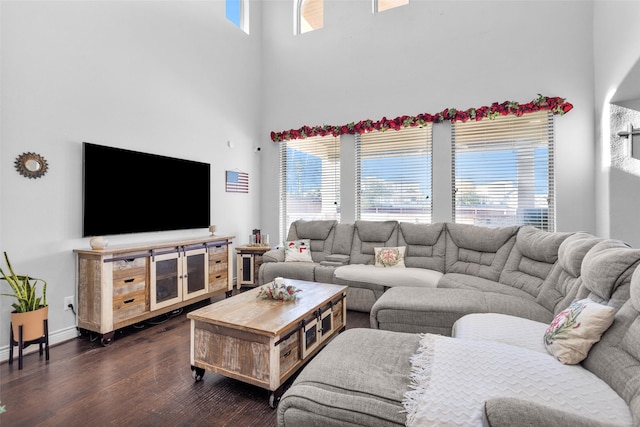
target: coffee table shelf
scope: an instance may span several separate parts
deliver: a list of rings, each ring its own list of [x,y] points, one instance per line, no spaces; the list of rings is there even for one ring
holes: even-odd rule
[[[191,312],[187,316],[191,321],[191,365],[196,381],[200,381],[207,370],[270,390],[269,404],[274,408],[283,391],[281,386],[332,338],[346,327],[346,286],[285,279],[285,284],[295,286],[301,290],[296,300],[284,302],[257,298],[259,287]]]

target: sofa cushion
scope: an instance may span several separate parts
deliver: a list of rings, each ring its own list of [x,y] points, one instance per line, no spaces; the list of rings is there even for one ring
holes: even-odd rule
[[[445,250],[446,240],[444,223],[422,224],[399,222],[398,246],[406,246],[405,259],[405,265],[409,267],[424,268],[444,272],[445,268]]]
[[[593,346],[587,357],[582,363],[584,367],[608,383],[629,405],[634,414],[634,425],[640,425],[640,330],[639,326],[640,322],[640,272],[637,268],[632,275],[630,286],[631,297],[616,313],[613,324],[603,335],[600,341]]]
[[[626,402],[602,380],[588,371],[579,367],[564,365],[549,355],[519,347],[495,342],[457,339],[427,333],[421,340],[419,349],[412,359],[412,375],[415,384],[405,395],[404,405],[407,410],[407,426],[453,425],[462,426],[481,425],[484,404],[488,399],[510,397],[523,399],[541,405],[605,423],[615,419],[618,424],[632,425],[632,415]],[[517,425],[536,425],[533,419],[524,419]]]
[[[406,247],[402,246],[400,247],[378,247],[374,248],[375,262],[375,267],[388,268],[400,267],[401,268],[405,267],[404,259]]]
[[[538,295],[544,281],[548,276],[557,260],[560,245],[571,234],[549,232],[543,231],[531,226],[524,226],[518,230],[515,244],[509,255],[499,278],[500,282],[525,291],[535,297]]]
[[[350,255],[333,254],[326,257],[325,262],[332,263],[331,265],[345,265],[349,264],[350,259]]]
[[[517,316],[495,313],[472,313],[462,317],[455,322],[452,329],[452,336],[456,338],[472,340],[501,342],[501,343],[519,346],[530,350],[548,354],[548,352],[544,344],[542,337],[548,327],[548,323],[539,322]]]
[[[298,238],[302,237],[315,240],[326,240],[337,223],[335,220],[315,220],[311,221],[299,220],[292,224],[295,228],[295,233]]]
[[[279,248],[275,249],[272,249],[264,253],[262,257],[263,258],[263,262],[284,262],[285,260],[285,252],[283,248]]]
[[[537,426],[569,426],[592,427],[609,427],[613,426],[609,420],[603,422],[590,419],[577,414],[568,412],[522,399],[501,397],[497,398],[489,399],[485,402],[484,409],[483,426],[488,427],[510,427],[522,425]]]
[[[472,313],[502,313],[544,322],[547,326],[553,317],[549,311],[534,303],[530,297],[526,299],[514,296],[468,289],[419,288],[395,287],[388,290],[376,301],[371,310],[371,327],[375,328],[401,332],[425,332],[446,335],[451,335],[453,324],[464,315]]]
[[[347,286],[368,287],[367,284],[377,285],[384,288],[397,286],[414,287],[428,287],[435,288],[442,275],[440,272],[426,269],[416,268],[378,268],[372,265],[353,264],[336,268],[334,275],[337,284],[346,284]]]
[[[315,269],[320,265],[315,263],[301,262],[268,262],[262,264],[259,271],[259,283],[264,284],[272,281],[276,277],[280,277],[292,279],[311,281],[315,281]]]
[[[622,338],[621,345],[622,348],[636,359],[640,360],[640,316],[631,322],[628,329]],[[632,306],[636,310],[640,311],[640,270],[636,269],[632,277],[632,285],[630,291],[630,302],[627,304]]]
[[[336,266],[330,266],[324,265],[320,265],[316,265],[314,269],[314,277],[313,281],[316,282],[333,284],[333,276]]]
[[[585,256],[581,267],[583,283],[576,296],[577,299],[588,298],[596,302],[603,303],[618,309],[630,298],[630,281],[633,273],[640,261],[640,249],[632,249],[626,244],[618,240],[607,239],[596,244]]]
[[[574,300],[579,288],[582,284],[581,273],[581,268],[583,260],[588,251],[595,245],[603,240],[587,233],[580,232],[567,237],[560,245],[558,252],[558,261],[543,283],[536,300],[536,302],[556,314],[566,308]]]
[[[354,426],[386,426],[393,425],[404,426],[405,416],[401,403],[404,391],[410,387],[410,356],[416,352],[420,336],[412,334],[401,334],[384,331],[365,329],[350,329],[337,336],[319,353],[315,356],[298,376],[292,385],[284,394],[278,405],[278,425],[323,426],[349,425]]]
[[[446,258],[445,273],[458,273],[485,278],[494,281],[498,281],[509,254],[515,242],[515,236],[518,230],[518,226],[497,228],[490,228],[464,224],[457,224],[447,223],[446,230]]]
[[[289,241],[285,242],[285,262],[314,262],[311,256],[310,245],[310,239],[301,239],[299,240]]]
[[[351,264],[374,264],[374,251],[376,247],[392,247],[397,246],[398,238],[398,223],[395,221],[356,221],[350,258]]]
[[[337,221],[333,220],[315,220],[311,221],[299,220],[294,222],[290,225],[286,241],[292,241],[306,239],[310,240],[311,255],[314,262],[320,262],[324,260],[326,256],[332,253],[333,246]]]
[[[335,230],[335,236],[332,249],[332,254],[336,254],[349,256],[351,252],[355,227],[354,223],[337,223]]]
[[[561,362],[567,364],[576,364],[582,361],[587,355],[593,344],[600,340],[601,335],[607,330],[614,320],[614,308],[599,304],[587,299],[583,299],[573,303],[566,309],[556,315],[544,334],[544,341],[546,349]]]
[[[439,288],[471,289],[508,295],[511,295],[533,301],[534,297],[530,294],[520,289],[491,280],[465,274],[453,273],[446,273],[438,283]]]

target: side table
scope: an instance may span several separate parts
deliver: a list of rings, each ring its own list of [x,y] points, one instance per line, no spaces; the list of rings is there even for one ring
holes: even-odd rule
[[[239,289],[243,286],[256,287],[258,284],[258,274],[260,266],[262,263],[262,257],[265,252],[271,250],[271,246],[252,246],[248,245],[235,248],[237,255],[237,273],[236,277],[237,283],[237,288]]]

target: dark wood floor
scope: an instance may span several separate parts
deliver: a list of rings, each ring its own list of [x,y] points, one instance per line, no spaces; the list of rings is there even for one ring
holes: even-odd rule
[[[6,413],[0,415],[0,426],[247,426],[276,426],[276,410],[269,408],[267,391],[208,371],[201,382],[194,382],[189,362],[190,330],[186,310],[172,317],[155,319],[157,324],[144,324],[118,331],[115,340],[107,348],[85,336],[51,347],[49,364],[36,353],[25,356],[23,370],[18,370],[17,359],[11,366],[6,362],[0,365],[0,403],[6,406]],[[347,328],[369,327],[369,314],[349,311],[347,315]]]

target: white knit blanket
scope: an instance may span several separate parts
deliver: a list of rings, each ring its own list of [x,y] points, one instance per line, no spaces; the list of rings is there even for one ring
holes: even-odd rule
[[[476,341],[426,334],[422,336],[419,350],[412,358],[412,389],[405,393],[403,403],[407,413],[406,426],[482,426],[484,402],[492,398],[507,397],[523,399],[605,422],[615,421],[623,425],[632,425],[632,416],[628,406],[606,383],[580,365],[574,366],[561,364],[553,356],[506,344],[487,341]]]

